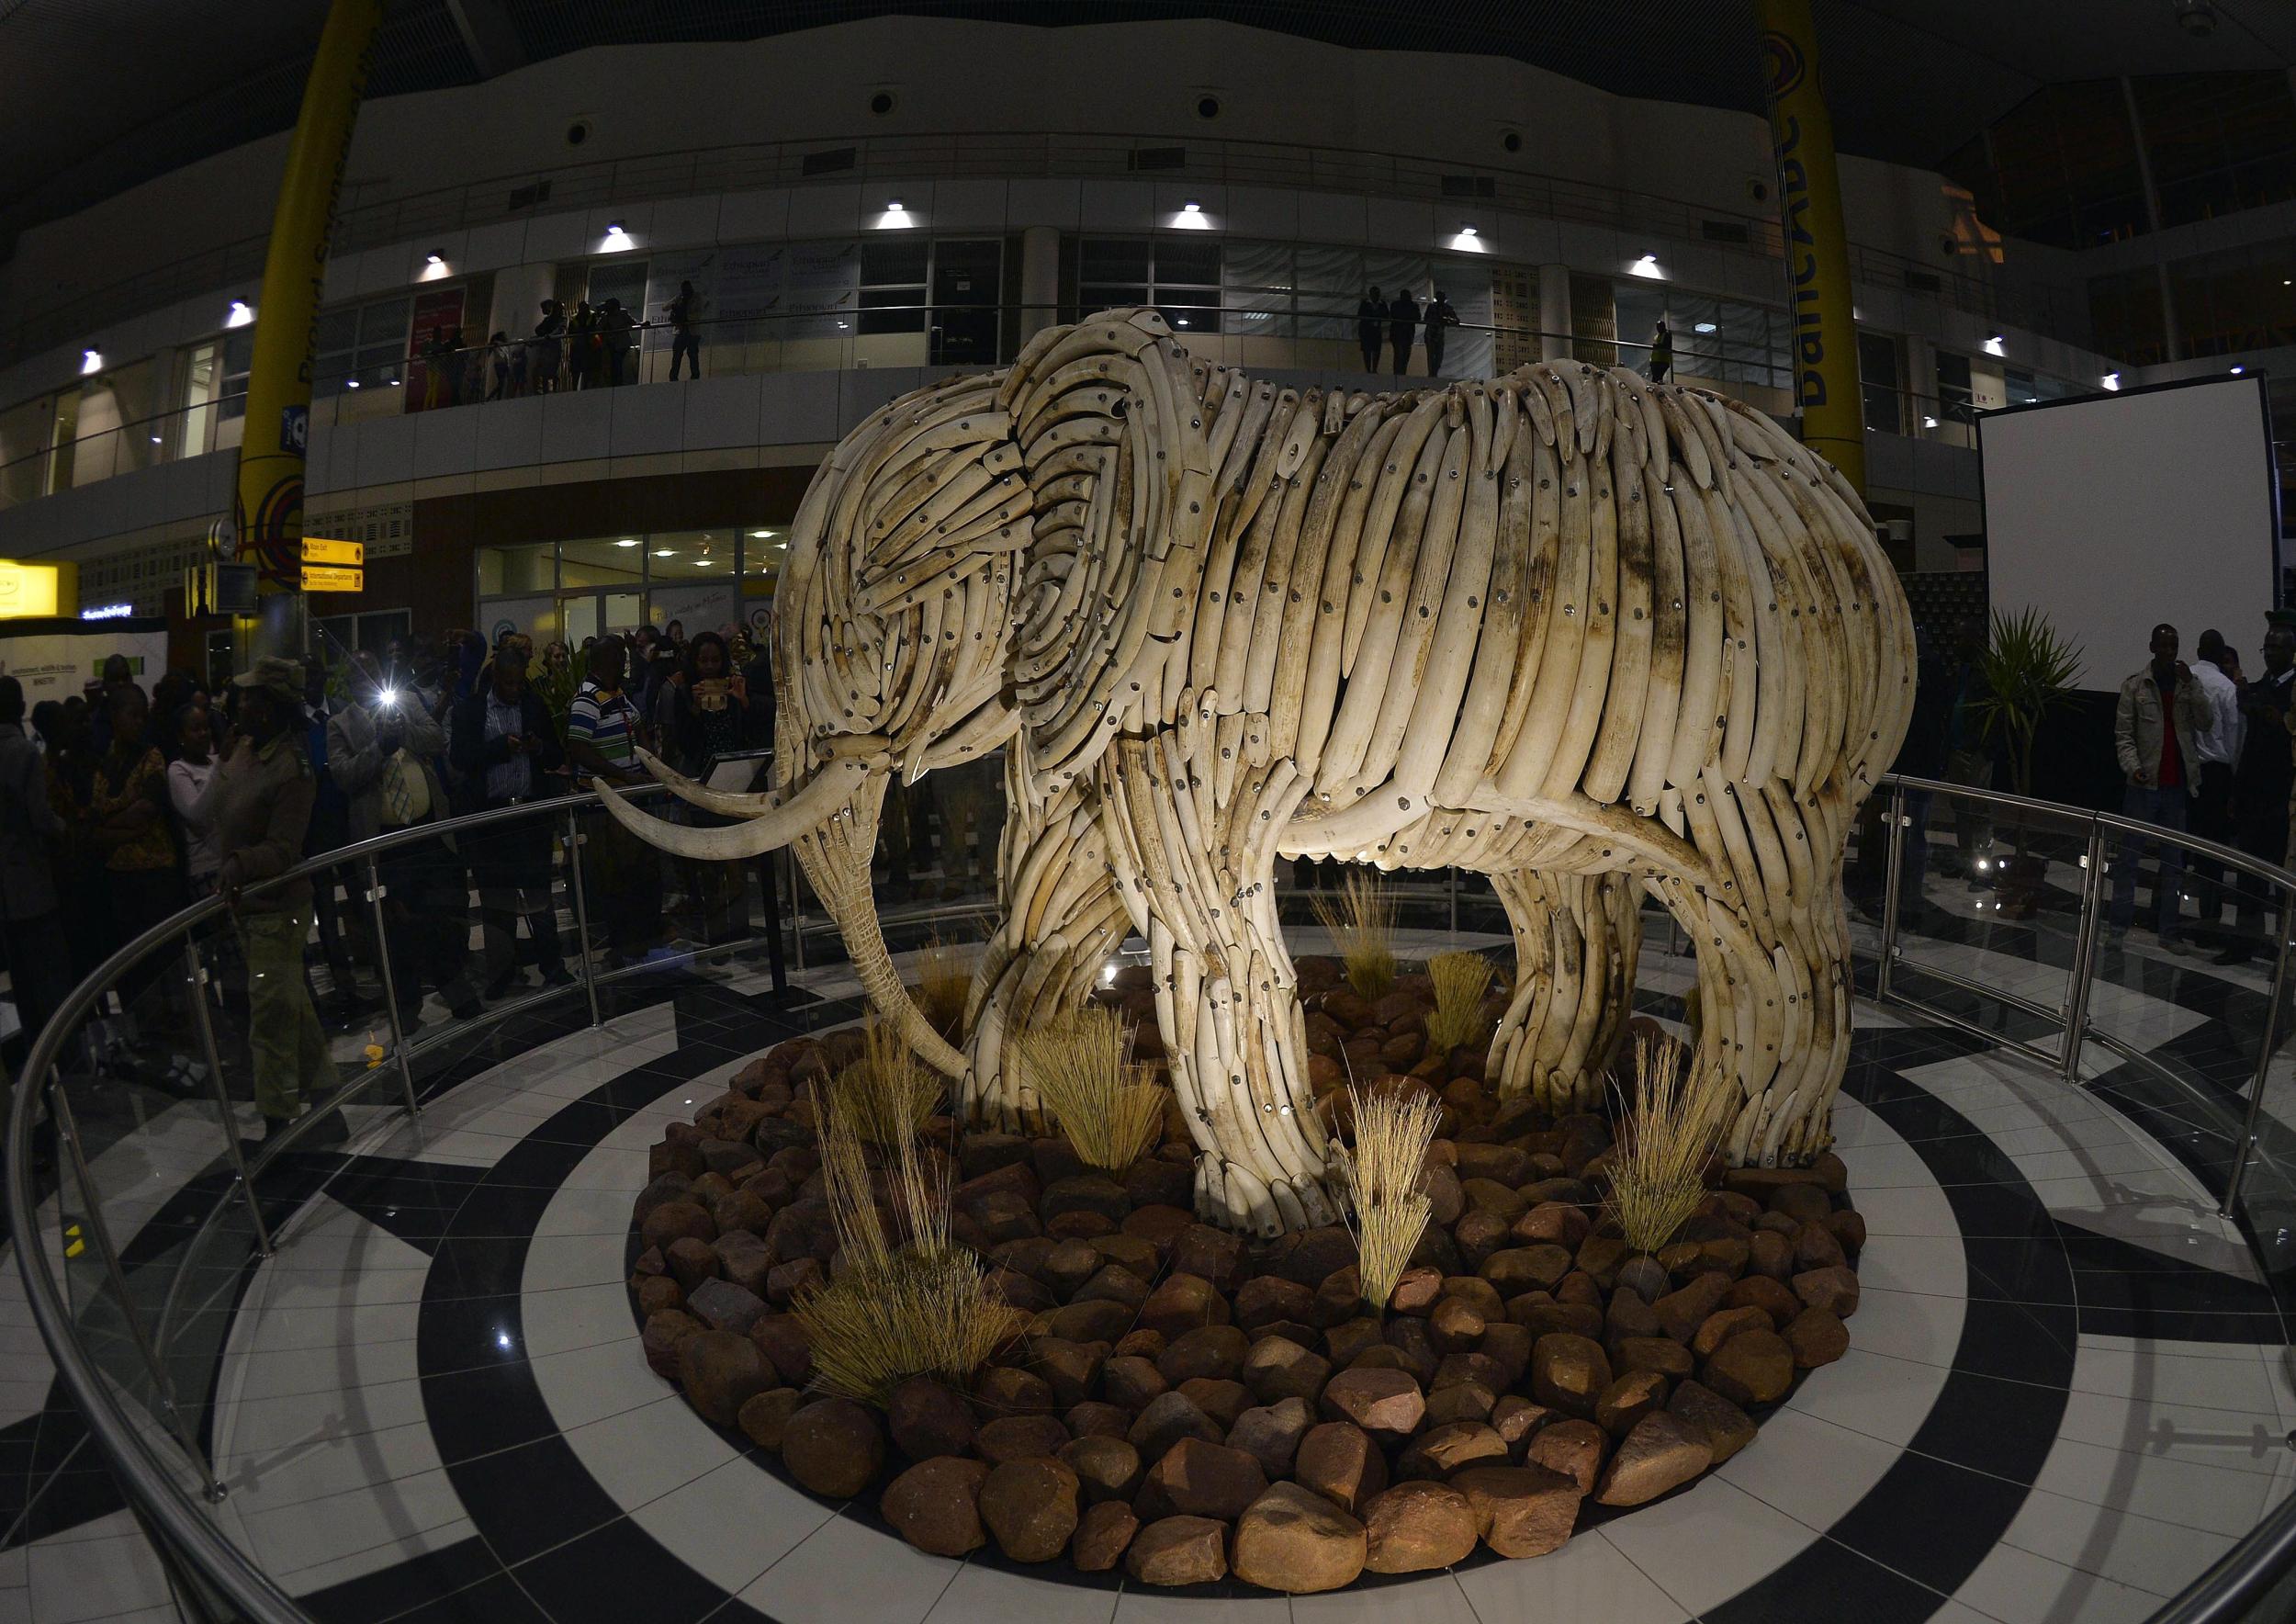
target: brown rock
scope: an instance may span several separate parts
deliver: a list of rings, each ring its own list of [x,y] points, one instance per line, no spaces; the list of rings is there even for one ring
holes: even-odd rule
[[[1592,1493],[1609,1447],[1609,1441],[1600,1427],[1591,1421],[1571,1419],[1556,1421],[1539,1429],[1531,1438],[1525,1453],[1525,1461],[1561,1474],[1576,1483],[1581,1494]]]
[[[1071,1560],[1080,1572],[1108,1572],[1121,1559],[1139,1529],[1139,1521],[1131,1507],[1121,1500],[1110,1500],[1089,1506],[1081,1517],[1071,1548]]]
[[[1308,1322],[1316,1326],[1334,1325],[1351,1321],[1361,1314],[1364,1307],[1359,1269],[1352,1263],[1330,1273],[1317,1287]]]
[[[1450,1483],[1465,1494],[1475,1516],[1480,1538],[1498,1554],[1511,1558],[1537,1556],[1559,1548],[1570,1537],[1581,1498],[1576,1483],[1542,1466],[1520,1467],[1486,1466],[1465,1469]]]
[[[1194,1404],[1224,1432],[1251,1404],[1251,1393],[1239,1382],[1208,1377],[1195,1377],[1181,1382],[1176,1390]]]
[[[1490,1254],[1480,1265],[1477,1272],[1506,1298],[1534,1290],[1552,1291],[1571,1268],[1571,1254],[1560,1246],[1546,1244],[1511,1247]]]
[[[1323,1336],[1324,1348],[1334,1368],[1346,1368],[1366,1348],[1382,1343],[1384,1328],[1379,1320],[1362,1318],[1327,1330]]]
[[[1789,1279],[1795,1269],[1793,1244],[1788,1237],[1772,1231],[1756,1231],[1749,1244],[1748,1269],[1750,1273],[1782,1281]]]
[[[1156,1287],[1138,1311],[1138,1324],[1143,1328],[1156,1331],[1171,1340],[1200,1326],[1226,1324],[1231,1314],[1228,1303],[1210,1280],[1191,1273],[1174,1272]],[[1176,1245],[1176,1261],[1179,1251],[1196,1232],[1186,1231]]]
[[[1400,1442],[1415,1433],[1424,1414],[1424,1396],[1417,1382],[1402,1371],[1356,1368],[1337,1374],[1323,1387],[1319,1408],[1327,1418],[1350,1422],[1381,1442]]]
[[[974,1378],[974,1393],[985,1413],[995,1415],[1050,1415],[1057,1408],[1050,1386],[1041,1378],[1028,1371],[1009,1366],[989,1366]]]
[[[717,1277],[719,1272],[718,1257],[712,1244],[692,1236],[683,1236],[671,1241],[664,1250],[665,1267],[670,1276],[681,1291],[690,1295],[700,1291],[706,1282]],[[772,1276],[769,1270],[769,1287]]]
[[[1511,1450],[1552,1418],[1552,1412],[1519,1395],[1508,1394],[1498,1397],[1488,1416],[1488,1422],[1508,1445]]]
[[[1241,1278],[1244,1262],[1244,1244],[1241,1236],[1199,1223],[1180,1232],[1172,1242],[1169,1262],[1174,1274],[1198,1277],[1218,1287],[1232,1288]]]
[[[1067,1465],[1054,1459],[1041,1457],[1006,1461],[991,1470],[978,1489],[979,1517],[1007,1559],[1022,1562],[1046,1562],[1062,1554],[1077,1528],[1080,1512],[1078,1477]]]
[[[1151,1402],[1133,1422],[1126,1438],[1145,1461],[1154,1462],[1179,1441],[1191,1438],[1215,1443],[1221,1441],[1221,1429],[1182,1393],[1166,1392]]]
[[[801,1323],[792,1314],[769,1314],[751,1325],[748,1336],[766,1356],[782,1384],[803,1387],[810,1376],[812,1368],[810,1341]]]
[[[1734,1283],[1725,1301],[1727,1307],[1759,1306],[1772,1317],[1773,1328],[1782,1328],[1802,1311],[1804,1304],[1784,1280],[1757,1276],[1749,1276]]]
[[[1070,1439],[1064,1425],[1055,1416],[1039,1415],[997,1416],[980,1426],[974,1444],[980,1456],[993,1466],[1034,1457],[1054,1455]]]
[[[1849,1331],[1838,1316],[1823,1308],[1809,1308],[1789,1324],[1782,1334],[1793,1353],[1797,1369],[1811,1369],[1838,1360],[1849,1350]]]
[[[1708,1356],[1724,1342],[1743,1331],[1774,1329],[1767,1310],[1750,1304],[1734,1308],[1725,1308],[1708,1315],[1691,1339],[1690,1352],[1702,1359]]]
[[[744,1434],[761,1447],[779,1451],[788,1420],[804,1403],[803,1395],[794,1388],[776,1388],[753,1395],[743,1404],[737,1415],[737,1424]]]
[[[1832,1210],[1830,1199],[1826,1192],[1813,1183],[1782,1185],[1768,1192],[1767,1210],[1786,1214],[1801,1222],[1824,1222]]]
[[[1244,1411],[1229,1429],[1225,1444],[1253,1454],[1271,1481],[1290,1473],[1300,1442],[1313,1423],[1307,1403],[1300,1397],[1288,1397],[1277,1403]]]
[[[1595,1496],[1600,1504],[1621,1506],[1642,1505],[1696,1477],[1713,1461],[1712,1450],[1702,1430],[1679,1417],[1662,1411],[1645,1415],[1624,1438],[1597,1485]]]
[[[753,1396],[777,1384],[773,1370],[757,1346],[745,1336],[729,1330],[705,1329],[684,1339],[679,1350],[679,1379],[692,1405],[703,1418],[720,1426],[733,1426],[743,1404]]]
[[[684,1305],[684,1292],[673,1278],[665,1274],[643,1277],[636,1281],[636,1295],[639,1314],[649,1317],[658,1313],[677,1311]]]
[[[1102,1368],[1102,1390],[1109,1402],[1131,1411],[1139,1411],[1171,1386],[1148,1359],[1132,1356],[1109,1359]]]
[[[1794,1352],[1783,1337],[1771,1331],[1748,1331],[1725,1343],[1703,1363],[1699,1380],[1720,1395],[1740,1405],[1771,1404],[1782,1398],[1791,1386],[1795,1367]]]
[[[1666,1376],[1651,1371],[1638,1371],[1622,1375],[1607,1387],[1596,1403],[1595,1423],[1612,1437],[1622,1437],[1633,1429],[1642,1418],[1661,1409],[1670,1384]]]
[[[1138,1487],[1143,1472],[1140,1453],[1120,1438],[1096,1435],[1078,1438],[1060,1447],[1057,1457],[1075,1473],[1086,1503],[1095,1503],[1113,1499],[1129,1499]]]
[[[1227,1528],[1224,1523],[1202,1517],[1178,1516],[1159,1518],[1139,1528],[1131,1540],[1125,1558],[1127,1573],[1142,1584],[1169,1586],[1212,1583],[1225,1576],[1228,1570],[1226,1557]]]
[[[1847,1261],[1846,1252],[1831,1230],[1822,1223],[1805,1223],[1794,1235],[1795,1257],[1797,1268],[1803,1271],[1844,1267]]]
[[[1435,1388],[1427,1395],[1424,1423],[1429,1428],[1463,1422],[1487,1422],[1498,1397],[1497,1393],[1479,1382],[1462,1380]]]
[[[935,1379],[919,1376],[906,1379],[893,1389],[886,1401],[886,1425],[894,1444],[915,1462],[943,1456],[971,1455],[978,1425],[973,1407],[966,1398]]]
[[[1336,1589],[1353,1582],[1363,1572],[1367,1552],[1366,1526],[1325,1499],[1292,1483],[1280,1483],[1267,1489],[1246,1508],[1237,1522],[1232,1543],[1232,1571],[1237,1577],[1263,1588],[1291,1594],[1311,1594]]]
[[[1132,1413],[1112,1404],[1097,1401],[1087,1401],[1072,1407],[1062,1418],[1072,1438],[1102,1437],[1125,1438],[1133,1418]]]
[[[1598,1397],[1614,1378],[1603,1348],[1590,1338],[1567,1333],[1554,1333],[1541,1336],[1534,1347],[1531,1377],[1534,1399],[1562,1413],[1592,1418]]]
[[[1230,1325],[1206,1325],[1177,1336],[1155,1362],[1158,1373],[1168,1382],[1176,1386],[1188,1379],[1205,1377],[1225,1380],[1236,1378],[1251,1348],[1244,1331]]]
[[[1382,1573],[1402,1573],[1431,1571],[1456,1566],[1472,1553],[1479,1534],[1474,1509],[1465,1494],[1453,1487],[1431,1482],[1402,1482],[1373,1497],[1361,1511],[1367,1534],[1366,1571]]]
[[[1411,1440],[1397,1460],[1395,1474],[1399,1480],[1445,1480],[1462,1467],[1480,1464],[1506,1464],[1509,1448],[1495,1429],[1480,1422],[1461,1422],[1433,1427]]]
[[[717,1226],[708,1210],[692,1201],[668,1201],[653,1207],[640,1223],[641,1246],[667,1249],[679,1238],[691,1237],[706,1245],[716,1237]]]
[[[1794,1292],[1806,1307],[1824,1310],[1844,1320],[1853,1315],[1859,1303],[1860,1287],[1857,1276],[1845,1267],[1837,1266],[1818,1269],[1795,1275],[1792,1283]]]
[[[1574,1254],[1592,1233],[1592,1222],[1578,1207],[1559,1202],[1544,1202],[1528,1210],[1512,1227],[1512,1235],[1525,1246],[1549,1244],[1560,1246]]]
[[[1614,1369],[1620,1376],[1631,1371],[1649,1370],[1671,1379],[1689,1376],[1694,1369],[1695,1361],[1692,1351],[1671,1338],[1662,1336],[1624,1337],[1611,1344]]]
[[[783,1432],[782,1460],[802,1486],[826,1498],[846,1499],[860,1494],[875,1477],[884,1460],[884,1438],[872,1413],[860,1404],[845,1398],[828,1397],[808,1404],[792,1415]]]
[[[1205,1516],[1232,1520],[1266,1489],[1267,1479],[1257,1459],[1246,1451],[1192,1438],[1183,1438],[1149,1468],[1137,1503],[1143,1510],[1152,1507],[1161,1515]]]
[[[1328,1422],[1311,1428],[1300,1441],[1292,1473],[1299,1483],[1353,1513],[1388,1484],[1386,1460],[1366,1432],[1347,1422]]]
[[[1040,1336],[1030,1347],[1029,1370],[1046,1382],[1058,1407],[1064,1409],[1088,1399],[1096,1389],[1106,1346],[1097,1343],[1082,1344],[1053,1336]]]
[[[911,1546],[933,1555],[960,1558],[983,1546],[987,1539],[977,1506],[979,1493],[991,1470],[982,1462],[955,1457],[936,1457],[916,1464],[895,1479],[884,1491],[878,1507],[887,1521]]]
[[[1239,1379],[1263,1404],[1296,1398],[1313,1403],[1320,1395],[1332,1372],[1331,1361],[1282,1336],[1269,1336],[1254,1344],[1244,1358]]]
[[[1387,1306],[1391,1313],[1422,1315],[1431,1313],[1444,1293],[1444,1278],[1439,1270],[1424,1267],[1407,1269],[1399,1279]]]
[[[1277,1276],[1262,1275],[1244,1281],[1235,1291],[1233,1305],[1234,1323],[1247,1330],[1277,1321],[1306,1321],[1311,1316],[1315,1294],[1309,1287]]]
[[[1437,1304],[1429,1319],[1429,1336],[1435,1348],[1445,1353],[1472,1349],[1479,1345],[1488,1324],[1486,1314],[1464,1297],[1446,1297]]]
[[[1668,1412],[1697,1431],[1708,1445],[1713,1464],[1719,1465],[1753,1440],[1758,1430],[1750,1418],[1737,1405],[1698,1382],[1687,1381],[1678,1383],[1668,1404]]]
[[[1660,1297],[1652,1305],[1665,1334],[1680,1343],[1689,1344],[1701,1325],[1720,1307],[1732,1284],[1727,1276],[1710,1272],[1695,1277],[1679,1290]]]

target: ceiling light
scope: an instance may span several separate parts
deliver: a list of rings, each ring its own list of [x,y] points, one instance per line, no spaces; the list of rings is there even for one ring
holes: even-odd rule
[[[634,547],[639,545],[637,538],[623,538],[614,544],[619,547],[625,548]]]
[[[1478,235],[1478,230],[1474,225],[1462,222],[1458,234],[1462,237],[1471,239]]]
[[[1189,323],[1186,318],[1176,318],[1176,325],[1182,327],[1187,327]]]
[[[361,386],[360,380],[355,378],[347,380],[345,387],[350,389],[358,389]]]
[[[2100,380],[2103,388],[2109,391],[2118,390],[2121,386],[2121,375],[2117,370],[2107,374]]]
[[[235,329],[246,326],[253,321],[254,313],[252,308],[242,300],[231,300],[225,324],[226,329]]]
[[[432,251],[426,256],[426,265],[433,266],[444,265],[445,262],[443,255],[439,252]]]
[[[2245,372],[2245,365],[2234,365],[2229,369],[2232,376],[2242,376]]]
[[[1939,421],[1936,417],[1924,415],[1923,425],[1925,429],[1936,429],[1939,425]]]
[[[618,237],[625,234],[624,224],[618,220],[609,222],[606,228],[606,234],[610,237]]]
[[[655,550],[653,556],[660,558],[667,558],[674,556],[675,549],[664,548]]]
[[[888,199],[885,208],[885,212],[895,214],[906,212],[903,201],[898,198]]]
[[[713,566],[714,560],[705,557],[694,560],[694,568],[707,568]]]
[[[1694,332],[1700,334],[1709,334],[1717,331],[1717,324],[1710,321],[1694,323]]]
[[[772,537],[773,532],[766,529],[752,530],[749,534],[752,538],[766,539]]]
[[[1658,257],[1655,253],[1647,253],[1640,257],[1639,263],[1646,265],[1654,265],[1658,263]]]
[[[634,246],[634,242],[627,234],[622,222],[617,220],[608,222],[604,240],[601,245],[601,252],[620,252],[628,250]]]
[[[101,371],[103,365],[103,358],[100,352],[94,348],[84,348],[83,357],[83,361],[80,370],[82,376],[92,376]]]
[[[162,436],[158,434],[150,435],[151,443],[157,445],[162,443]]]

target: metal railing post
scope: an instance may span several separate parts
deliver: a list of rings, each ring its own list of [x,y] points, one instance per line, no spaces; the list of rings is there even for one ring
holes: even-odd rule
[[[1890,995],[1902,887],[1901,874],[1906,813],[1906,796],[1902,786],[1891,785],[1885,838],[1885,864],[1881,950],[1877,966],[1876,1002],[1886,1004]]]
[[[1446,869],[1449,919],[1449,931],[1455,938],[1458,931],[1458,870],[1454,866]]]
[[[804,921],[799,871],[793,852],[785,846],[779,859],[787,865],[787,874],[789,885],[790,916],[793,964],[801,972],[806,968],[804,945]]]
[[[195,941],[186,933],[185,950],[194,1010],[211,1088],[219,1111],[228,1155],[253,1224],[259,1256],[271,1257],[274,1246],[253,1185],[228,1091],[223,1080],[220,1058],[206,993],[209,977]]]
[[[2097,944],[2102,930],[2103,886],[2105,842],[2102,826],[2092,820],[2087,846],[2079,916],[2065,1011],[2065,1044],[2060,1075],[2067,1085],[2077,1085],[2086,1037],[2089,994],[2095,969]]]
[[[380,880],[377,856],[370,852],[366,860],[367,885],[366,899],[370,905],[377,946],[377,958],[388,1025],[393,1038],[393,1051],[410,1116],[419,1116],[421,1111],[407,1050],[407,1041],[397,997],[384,906],[385,889]]]
[[[2259,1035],[2259,1050],[2247,1108],[2219,1214],[2230,1216],[2234,1211],[2245,1177],[2256,1151],[2257,1133],[2267,1081],[2268,1069],[2278,1037],[2282,1004],[2286,995],[2290,957],[2290,908],[2296,903],[2296,896],[2283,887],[2274,968],[2268,1006]]]
[[[60,1140],[67,1152],[81,1195],[85,1226],[98,1251],[102,1266],[118,1297],[121,1313],[153,1383],[153,1393],[168,1427],[199,1469],[205,1494],[211,1501],[220,1501],[226,1494],[198,1440],[197,1432],[177,1405],[173,1384],[135,1305],[100,1203],[69,1102],[67,1089],[51,1083],[48,1093]]]
[[[580,976],[589,1004],[591,1028],[597,1029],[602,1024],[593,969],[580,848],[582,840],[577,813],[570,807],[567,813],[566,839],[569,874],[573,893],[578,929],[578,942]]]

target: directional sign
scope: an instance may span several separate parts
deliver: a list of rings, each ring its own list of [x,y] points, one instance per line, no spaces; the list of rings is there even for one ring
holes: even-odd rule
[[[359,592],[364,590],[363,569],[305,564],[301,570],[301,588],[305,592]]]
[[[362,543],[306,536],[302,540],[301,561],[305,564],[358,568],[364,564],[364,547]]]

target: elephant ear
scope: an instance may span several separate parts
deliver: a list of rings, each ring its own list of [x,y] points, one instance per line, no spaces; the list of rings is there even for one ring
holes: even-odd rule
[[[1010,671],[1033,784],[1049,795],[1088,769],[1120,728],[1169,721],[1161,665],[1193,615],[1210,510],[1211,467],[1199,390],[1187,356],[1156,311],[1143,309],[1103,313],[1075,326],[1049,329],[1030,342],[999,392],[1032,494],[1032,528],[1014,586],[1015,625]]]

